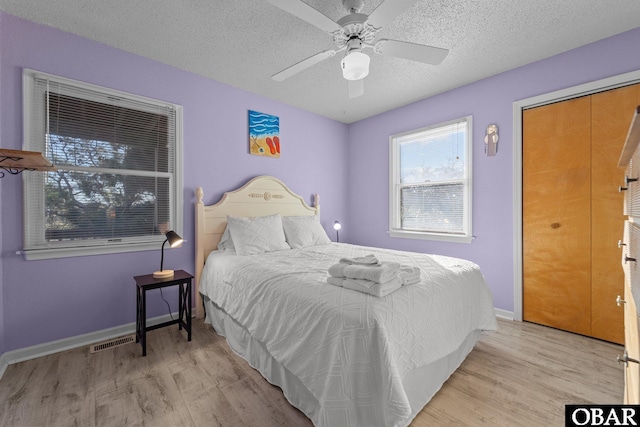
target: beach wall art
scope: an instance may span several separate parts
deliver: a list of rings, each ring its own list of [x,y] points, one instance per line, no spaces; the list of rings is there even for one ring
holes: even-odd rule
[[[279,158],[281,149],[280,145],[279,128],[279,117],[255,111],[249,110],[248,115],[249,141],[249,150],[250,154],[270,157],[275,157]]]

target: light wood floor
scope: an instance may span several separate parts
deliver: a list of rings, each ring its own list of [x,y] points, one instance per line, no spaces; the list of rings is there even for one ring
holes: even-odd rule
[[[84,347],[9,366],[0,382],[0,426],[225,426],[311,426],[310,420],[287,403],[280,389],[271,385],[230,350],[225,341],[201,321],[194,321],[193,339],[191,343],[174,327],[159,329],[148,333],[147,357],[142,358],[139,344],[129,344],[92,354]],[[532,324],[499,320],[499,332],[485,332],[474,350],[412,423],[412,427],[449,425],[564,426],[564,404],[622,403],[623,369],[614,358],[623,351],[620,346]]]

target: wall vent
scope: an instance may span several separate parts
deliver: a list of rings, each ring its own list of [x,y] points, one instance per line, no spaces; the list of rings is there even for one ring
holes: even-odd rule
[[[121,337],[99,343],[94,344],[90,346],[90,353],[94,353],[105,350],[115,347],[124,345],[135,341],[135,335],[128,335],[130,336]]]

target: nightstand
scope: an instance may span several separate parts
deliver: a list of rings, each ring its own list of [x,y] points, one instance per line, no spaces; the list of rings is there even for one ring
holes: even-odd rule
[[[143,356],[146,356],[146,332],[174,324],[178,324],[180,331],[183,327],[187,331],[188,341],[191,341],[191,315],[192,311],[191,306],[192,282],[193,276],[183,270],[176,270],[173,277],[162,279],[154,278],[152,274],[143,275],[134,277],[136,284],[137,301],[136,318],[136,343],[140,342],[142,347]],[[179,296],[178,303],[179,313],[178,318],[173,320],[147,327],[146,324],[146,292],[150,290],[168,287],[176,285],[179,287]]]

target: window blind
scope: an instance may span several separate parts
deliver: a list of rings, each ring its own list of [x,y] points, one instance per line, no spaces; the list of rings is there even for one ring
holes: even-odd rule
[[[40,174],[30,174],[25,183],[25,251],[57,247],[78,247],[156,241],[161,240],[164,232],[174,228],[177,131],[176,108],[172,105],[159,102],[152,102],[132,96],[53,78],[35,76],[32,83],[27,141],[31,149],[44,152],[59,170]]]
[[[408,230],[447,233],[462,233],[464,229],[464,186],[461,182],[451,184],[423,185],[414,185],[402,188],[401,197],[401,228]]]

